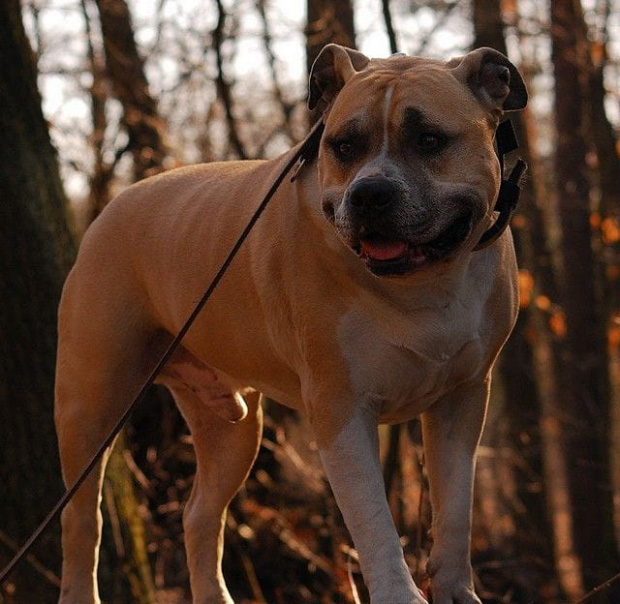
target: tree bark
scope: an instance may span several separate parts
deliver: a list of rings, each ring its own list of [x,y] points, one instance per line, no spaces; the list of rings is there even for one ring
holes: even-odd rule
[[[126,448],[126,432],[122,431],[116,441],[106,469],[104,485],[104,531],[102,541],[102,552],[100,566],[100,582],[102,586],[102,596],[108,604],[123,604],[129,600],[134,604],[150,604],[156,600],[154,582],[147,554],[145,527],[138,508],[139,504],[135,491],[132,474],[128,469],[124,455]]]
[[[555,168],[556,187],[559,198],[559,215],[562,232],[561,245],[562,264],[561,293],[567,328],[564,344],[563,367],[563,428],[566,454],[571,462],[568,466],[576,549],[581,562],[585,589],[591,589],[615,573],[620,563],[614,537],[609,461],[609,386],[604,331],[601,316],[602,305],[597,296],[597,285],[590,218],[590,184],[587,171],[587,100],[584,84],[588,77],[582,59],[584,55],[583,18],[578,0],[557,0],[551,3],[551,19],[552,57],[555,73],[555,107],[557,142]]]
[[[67,225],[65,196],[59,175],[55,151],[51,145],[36,83],[36,65],[23,28],[19,0],[0,3],[0,76],[6,85],[0,119],[3,135],[0,139],[0,178],[3,194],[0,207],[0,285],[4,300],[0,317],[0,425],[2,432],[2,454],[0,458],[0,519],[0,565],[7,563],[17,545],[21,545],[54,505],[63,491],[53,419],[53,393],[56,350],[56,312],[65,276],[75,256],[75,244]],[[6,602],[55,602],[58,597],[58,575],[60,568],[60,535],[57,523],[44,534],[34,551],[35,561],[22,561],[2,592]],[[146,583],[143,564],[140,572],[125,572],[131,578],[138,577],[133,586],[124,588],[115,601],[148,601],[137,597],[137,585]],[[103,543],[102,558],[115,561],[115,550]],[[133,556],[135,540],[126,539],[125,546]],[[123,508],[124,517],[132,516]]]
[[[158,113],[156,102],[150,93],[142,59],[139,54],[134,37],[130,12],[125,0],[95,0],[99,10],[106,61],[107,72],[115,94],[124,109],[122,121],[129,138],[127,148],[133,155],[135,180],[139,180],[162,171],[164,160],[167,154],[163,137],[164,125]]]
[[[473,48],[488,46],[495,49],[507,55],[504,33],[504,24],[501,12],[500,0],[474,0],[472,5],[474,32]]]
[[[585,54],[588,71],[587,85],[590,131],[593,145],[597,155],[597,174],[601,197],[600,206],[600,213],[603,218],[611,218],[616,225],[620,224],[620,154],[617,137],[607,115],[605,104],[606,93],[604,77],[604,72],[608,62],[607,41],[608,35],[606,30],[611,10],[610,2],[604,2],[603,28],[596,39],[590,42],[586,39],[587,48]],[[605,243],[615,244],[616,252],[620,251],[620,241],[616,239]],[[617,287],[613,287],[616,302],[619,295]],[[585,23],[580,30],[586,38]]]
[[[595,169],[600,198],[598,212],[600,216],[599,233],[600,237],[598,254],[602,272],[605,306],[605,315],[609,357],[611,425],[611,466],[613,490],[615,494],[615,516],[616,542],[620,542],[620,450],[612,444],[620,442],[620,149],[613,125],[609,121],[605,107],[606,92],[604,74],[608,61],[607,45],[608,39],[607,27],[611,10],[611,2],[603,1],[600,13],[601,26],[595,39],[588,42],[588,51],[585,57],[588,66],[589,130],[597,158]]]
[[[316,58],[324,46],[329,43],[336,43],[351,48],[356,48],[353,7],[351,0],[307,0],[307,24],[305,29],[306,39],[306,51],[307,73],[309,74]],[[315,111],[310,114],[310,122],[314,123],[321,117]]]
[[[2,450],[0,457],[0,529],[4,537],[21,545],[44,517],[63,491],[53,420],[53,391],[56,341],[56,308],[65,274],[74,256],[74,243],[67,227],[65,212],[66,201],[58,172],[56,153],[51,145],[36,83],[36,70],[31,49],[23,28],[19,0],[0,2],[0,77],[3,83],[0,117],[0,179],[2,190],[0,201],[0,287],[3,301],[0,312],[0,423]],[[0,591],[6,601],[35,602],[54,602],[58,594],[57,586],[36,571],[30,563],[23,562],[10,579],[7,591]],[[55,525],[41,539],[33,553],[39,561],[57,575],[60,565],[59,530]],[[14,552],[6,547],[7,539],[0,547],[0,565],[6,564]]]
[[[512,474],[512,481],[499,480],[497,497],[502,501],[519,501],[512,509],[514,532],[504,535],[502,547],[508,556],[517,555],[521,563],[523,583],[529,598],[534,600],[542,584],[552,585],[556,582],[553,568],[544,569],[542,573],[538,564],[531,564],[534,559],[552,559],[550,544],[555,542],[545,512],[546,502],[543,489],[532,483],[532,476],[543,476],[545,453],[549,445],[544,428],[539,430],[542,408],[551,407],[557,381],[552,355],[550,363],[540,366],[535,362],[546,351],[552,349],[551,334],[539,308],[533,302],[536,295],[551,295],[553,277],[549,270],[550,262],[546,243],[545,222],[539,209],[536,175],[532,169],[536,160],[531,152],[525,118],[527,110],[511,116],[520,145],[518,152],[528,163],[530,168],[527,179],[523,182],[520,204],[512,228],[522,280],[532,279],[530,298],[523,296],[519,319],[499,359],[499,375],[504,387],[504,404],[502,416],[496,424],[497,434],[486,434],[485,438],[496,443],[495,465],[511,466],[500,470],[503,475]],[[488,46],[507,54],[500,0],[473,0],[474,47]],[[503,492],[506,482],[514,484],[514,493]],[[499,451],[508,448],[512,456],[499,455]],[[552,507],[550,513],[552,520],[558,512]],[[528,337],[534,331],[536,338]],[[494,518],[493,523],[503,525]]]
[[[335,43],[356,49],[353,6],[351,0],[307,0],[306,52],[307,62],[307,72],[309,73],[314,61],[323,47],[329,43]]]

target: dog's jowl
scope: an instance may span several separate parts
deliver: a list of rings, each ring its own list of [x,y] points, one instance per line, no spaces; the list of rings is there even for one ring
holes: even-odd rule
[[[520,75],[502,54],[483,48],[447,62],[403,56],[372,60],[356,51],[329,44],[315,61],[310,80],[309,106],[323,109],[325,127],[317,157],[281,186],[159,380],[169,387],[192,432],[198,462],[195,484],[184,514],[185,539],[194,603],[232,603],[221,570],[223,528],[227,505],[244,481],[255,458],[261,435],[260,393],[308,414],[324,468],[356,547],[372,604],[421,604],[426,601],[412,580],[384,493],[378,449],[378,423],[407,421],[421,414],[433,512],[433,546],[429,567],[434,604],[476,604],[469,554],[474,460],[488,399],[492,366],[516,319],[517,299],[515,256],[509,230],[482,251],[474,248],[495,219],[494,208],[500,184],[500,167],[494,147],[495,130],[505,112],[523,108],[528,98]],[[219,163],[177,169],[136,184],[115,199],[89,229],[64,290],[59,316],[56,418],[64,478],[71,485],[186,319],[271,184],[295,150],[274,160]],[[63,512],[62,604],[89,604],[100,601],[95,578],[101,527],[99,502],[103,467],[99,466]]]

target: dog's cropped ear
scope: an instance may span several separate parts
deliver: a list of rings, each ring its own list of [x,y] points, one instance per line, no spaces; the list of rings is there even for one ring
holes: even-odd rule
[[[492,111],[512,111],[522,109],[526,106],[528,97],[526,87],[520,74],[514,65],[501,53],[491,48],[484,47],[475,50],[459,59],[455,59],[447,64],[453,69],[454,76],[468,86],[483,105]]]
[[[321,51],[314,62],[309,76],[309,89],[308,106],[310,110],[314,109],[322,99],[327,105],[335,97],[351,76],[367,67],[370,59],[360,52],[335,44],[328,44]]]

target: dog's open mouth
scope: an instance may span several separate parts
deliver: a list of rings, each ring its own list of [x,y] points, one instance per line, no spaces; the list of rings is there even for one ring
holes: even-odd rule
[[[456,219],[434,239],[423,243],[407,241],[403,239],[391,238],[381,234],[367,232],[361,235],[358,244],[353,248],[366,263],[369,270],[377,275],[402,275],[447,257],[462,244],[471,232],[472,224],[472,214],[467,214]]]

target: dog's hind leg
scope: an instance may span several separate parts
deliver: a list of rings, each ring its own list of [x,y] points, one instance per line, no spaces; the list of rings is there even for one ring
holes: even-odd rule
[[[59,603],[64,604],[99,604],[99,598],[96,575],[102,524],[101,513],[99,509],[103,470],[105,463],[105,459],[94,468],[62,513],[62,538],[63,560],[61,593]],[[58,430],[64,481],[68,488],[73,484],[87,463],[94,450],[96,438],[104,439],[105,435],[91,430],[80,422],[68,423]],[[93,438],[86,437],[84,432],[88,432]]]
[[[108,435],[114,422],[123,413],[119,401],[129,405],[128,390],[101,383],[95,385],[92,374],[80,376],[74,373],[66,376],[61,371],[57,379],[56,422],[63,476],[67,489],[73,485],[92,457],[96,450]],[[96,574],[102,523],[100,506],[103,470],[109,453],[109,449],[69,502],[62,515],[62,536],[63,564],[60,603],[65,604],[97,604],[99,600]]]
[[[208,403],[189,389],[171,387],[173,394],[188,423],[193,439],[196,454],[197,466],[195,481],[190,498],[185,508],[183,519],[191,587],[194,604],[234,604],[226,587],[221,568],[226,513],[228,505],[245,480],[256,457],[262,432],[262,412],[259,393],[253,392],[246,395],[247,415],[235,424],[210,410]]]
[[[143,379],[147,376],[154,353],[150,331],[133,311],[135,305],[128,304],[119,298],[116,303],[102,304],[93,299],[97,294],[83,288],[76,293],[73,289],[73,282],[68,282],[59,315],[59,344],[56,377],[55,418],[63,476],[66,486],[71,487],[104,441],[137,392]],[[101,529],[100,501],[103,471],[107,455],[99,462],[68,504],[62,515],[62,538],[63,560],[60,602],[64,604],[97,604],[99,600],[96,576]]]

